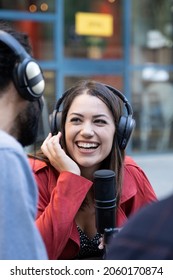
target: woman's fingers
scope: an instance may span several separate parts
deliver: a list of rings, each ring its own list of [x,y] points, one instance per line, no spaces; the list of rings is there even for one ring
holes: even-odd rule
[[[41,147],[41,149],[44,154],[49,160],[52,166],[54,166],[55,169],[60,172],[64,171],[68,171],[74,173],[78,175],[80,175],[80,170],[78,166],[65,152],[62,148],[60,144],[61,134],[61,132],[58,132],[58,134],[54,136],[52,136],[49,134],[43,143]]]

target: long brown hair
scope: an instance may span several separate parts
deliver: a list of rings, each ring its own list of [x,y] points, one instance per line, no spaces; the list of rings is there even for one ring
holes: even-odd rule
[[[63,98],[63,103],[62,116],[61,123],[62,141],[62,145],[67,154],[68,152],[66,145],[65,136],[65,125],[67,114],[72,103],[75,97],[84,93],[84,92],[90,95],[98,98],[104,102],[111,112],[113,116],[116,129],[118,127],[119,120],[123,113],[122,110],[122,100],[113,92],[101,83],[94,81],[86,80],[82,80],[76,84],[65,93],[65,98]],[[101,164],[100,169],[109,169],[114,171],[116,175],[117,197],[119,199],[121,192],[123,163],[124,157],[125,152],[119,148],[116,130],[115,129],[115,133],[112,148],[110,154],[105,158]]]

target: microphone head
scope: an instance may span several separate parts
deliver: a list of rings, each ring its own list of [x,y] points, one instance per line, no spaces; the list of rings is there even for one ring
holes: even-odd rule
[[[96,219],[96,227],[98,232],[103,233],[106,228],[114,228],[115,226],[115,213],[116,201],[115,180],[115,172],[111,170],[103,169],[104,170],[99,170],[94,173],[94,195],[95,199]]]
[[[94,188],[95,196],[96,200],[99,200],[103,202],[103,203],[107,201],[111,200],[115,198],[115,172],[111,170],[103,169],[94,172]]]

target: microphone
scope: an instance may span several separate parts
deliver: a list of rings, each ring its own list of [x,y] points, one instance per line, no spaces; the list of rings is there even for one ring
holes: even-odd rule
[[[96,214],[96,227],[98,232],[102,234],[105,233],[105,229],[111,229],[115,228],[115,215],[116,201],[115,180],[115,172],[111,170],[103,169],[94,172],[94,195]]]

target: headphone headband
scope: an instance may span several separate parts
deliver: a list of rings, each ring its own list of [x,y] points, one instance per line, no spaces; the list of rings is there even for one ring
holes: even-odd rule
[[[125,105],[129,116],[130,114],[131,116],[133,115],[133,111],[132,107],[125,96],[126,95],[123,95],[120,91],[109,85],[105,84],[103,85],[106,87],[121,99]]]
[[[22,45],[10,34],[2,30],[0,30],[0,41],[1,41],[7,45],[14,53],[16,55],[20,58],[26,58],[26,57],[30,58],[30,56],[26,51]]]

